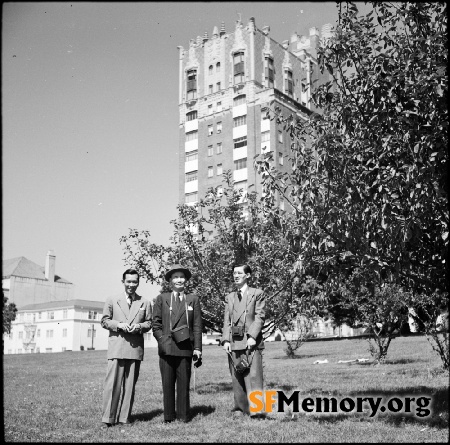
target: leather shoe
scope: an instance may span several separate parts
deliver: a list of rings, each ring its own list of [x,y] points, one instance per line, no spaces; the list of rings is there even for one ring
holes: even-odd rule
[[[128,420],[124,422],[120,421],[119,420],[118,425],[127,426],[132,424],[132,422]]]
[[[113,424],[104,422],[101,422],[100,427],[102,429],[106,429],[112,426],[113,426]]]
[[[170,419],[168,420],[163,420],[164,425],[165,424],[169,423],[174,422],[175,419]]]

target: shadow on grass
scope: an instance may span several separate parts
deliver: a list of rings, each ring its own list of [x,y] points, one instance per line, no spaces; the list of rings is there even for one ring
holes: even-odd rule
[[[135,414],[131,416],[133,420],[145,421],[149,421],[153,419],[155,417],[161,414],[163,414],[163,410],[161,409],[156,409],[146,413],[141,413]]]
[[[192,406],[190,410],[190,415],[191,419],[192,419],[200,415],[201,416],[206,416],[212,414],[215,410],[216,408],[210,405],[195,405],[197,406]]]
[[[289,357],[287,355],[275,357],[274,357],[270,359],[279,360],[287,360],[304,359],[322,357],[324,357],[331,354],[329,353],[322,353],[318,354],[312,354],[296,355]]]
[[[222,392],[227,392],[232,391],[232,383],[225,382],[221,382],[219,383],[210,383],[203,385],[199,385],[196,390],[195,392],[199,394],[204,394]]]
[[[341,400],[346,397],[352,398],[353,400],[357,397],[383,397],[380,407],[384,405],[388,408],[388,403],[390,399],[396,398],[398,400],[391,402],[395,409],[406,406],[406,397],[413,398],[416,400],[410,402],[410,412],[404,412],[401,408],[398,413],[390,412],[388,409],[383,413],[378,412],[373,418],[369,417],[371,412],[359,413],[349,413],[325,414],[321,415],[313,414],[310,416],[319,422],[337,422],[352,417],[361,421],[368,420],[374,418],[386,422],[395,426],[401,427],[407,424],[418,424],[441,429],[448,428],[449,415],[448,411],[449,405],[449,396],[447,388],[435,388],[423,386],[419,386],[389,391],[377,389],[369,389],[363,392],[358,392],[352,393],[346,396],[335,394],[333,396]],[[432,398],[431,402],[422,399],[423,404],[418,407],[417,402],[420,397]],[[364,407],[369,407],[368,403],[364,403]]]

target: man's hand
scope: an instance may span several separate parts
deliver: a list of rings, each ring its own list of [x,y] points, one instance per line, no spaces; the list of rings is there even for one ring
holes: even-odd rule
[[[200,359],[202,355],[202,352],[198,350],[194,350],[193,353],[193,355],[196,355],[198,359]]]
[[[127,323],[119,322],[117,328],[118,330],[122,330],[124,332],[129,332],[130,327]]]
[[[247,340],[247,344],[246,345],[247,349],[250,349],[256,345],[256,341],[253,337],[249,336],[248,336]]]
[[[231,346],[229,341],[227,341],[223,343],[223,348],[227,353],[231,353]]]
[[[131,325],[129,331],[127,332],[132,333],[139,333],[140,328],[140,324],[139,323]]]

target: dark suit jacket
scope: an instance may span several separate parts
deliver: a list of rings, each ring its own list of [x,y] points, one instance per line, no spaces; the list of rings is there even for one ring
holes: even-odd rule
[[[119,295],[113,297],[109,297],[105,303],[101,323],[102,327],[109,330],[108,348],[107,359],[128,359],[143,360],[144,350],[144,340],[143,333],[147,332],[151,329],[152,309],[150,301],[145,299],[137,294],[130,308],[129,309],[125,294],[124,292]],[[134,333],[127,333],[117,329],[119,322],[123,322],[131,325],[139,323],[141,327],[139,331]]]
[[[245,312],[245,307],[247,310],[245,321],[245,330],[246,334],[242,337],[235,338],[231,335],[232,317],[234,300],[238,292],[232,292],[226,296],[226,300],[222,338],[222,343],[229,340],[232,350],[241,350],[246,348],[247,337],[247,333],[256,340],[256,348],[260,349],[264,349],[264,343],[262,335],[262,330],[265,320],[265,297],[262,290],[249,287],[245,296],[246,300],[245,305],[240,305],[240,313],[236,314],[239,319]],[[243,316],[240,323],[238,324],[243,324]]]
[[[153,334],[158,342],[158,351],[159,355],[185,356],[192,357],[194,349],[202,351],[202,320],[200,304],[198,296],[194,294],[185,294],[185,299],[188,309],[188,323],[190,335],[190,339],[177,343],[173,339],[170,330],[170,319],[171,315],[170,311],[171,297],[172,293],[164,293],[157,296],[153,310]],[[179,304],[178,311],[174,305],[172,313],[172,330],[186,323],[186,309],[184,304]]]

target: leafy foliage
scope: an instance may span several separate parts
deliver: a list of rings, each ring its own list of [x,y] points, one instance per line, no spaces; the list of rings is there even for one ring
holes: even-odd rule
[[[318,57],[320,69],[329,71],[331,80],[315,90],[313,97],[319,113],[313,113],[305,120],[293,116],[283,117],[277,107],[266,110],[269,117],[290,131],[293,141],[290,159],[292,171],[281,173],[276,171],[268,154],[254,162],[265,183],[266,201],[270,207],[276,190],[289,202],[295,215],[301,253],[306,264],[325,275],[330,289],[339,286],[336,278],[344,269],[349,273],[357,267],[369,271],[379,284],[392,279],[407,289],[430,294],[436,289],[447,292],[448,252],[448,187],[447,30],[446,3],[384,3],[372,2],[372,11],[365,16],[360,16],[354,3],[340,4],[339,22],[334,37],[324,41]]]
[[[169,246],[154,245],[150,240],[150,232],[131,230],[128,236],[123,236],[120,240],[124,247],[126,264],[136,268],[148,281],[162,285],[163,290],[168,288],[163,279],[163,274],[170,264],[180,263],[189,268],[193,275],[188,284],[188,291],[197,293],[201,301],[204,323],[207,328],[221,333],[223,322],[225,297],[233,288],[232,270],[234,264],[248,263],[253,271],[250,285],[264,290],[266,299],[266,324],[263,330],[264,335],[270,335],[281,323],[296,317],[300,313],[315,313],[321,302],[321,292],[315,281],[305,275],[299,262],[295,233],[291,231],[292,225],[272,214],[266,214],[255,193],[249,193],[244,197],[242,191],[234,189],[231,172],[224,173],[223,194],[219,189],[211,190],[206,199],[193,206],[179,205],[179,219],[172,221],[174,232]]]
[[[8,303],[8,299],[7,297],[3,295],[3,334],[8,333],[6,334],[10,334],[11,330],[11,325],[12,321],[14,321],[16,317],[17,309],[15,303]]]

